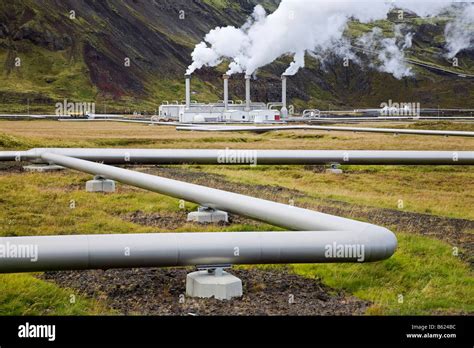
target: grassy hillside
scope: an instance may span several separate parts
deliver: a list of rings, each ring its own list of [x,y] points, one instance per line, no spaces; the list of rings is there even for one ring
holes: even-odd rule
[[[152,113],[163,100],[181,100],[184,94],[183,77],[193,48],[211,28],[224,25],[242,25],[256,3],[263,3],[269,12],[274,9],[279,0],[253,0],[141,1],[102,1],[80,2],[70,0],[58,2],[51,0],[23,0],[0,3],[0,112],[27,112],[29,103],[31,112],[54,112],[54,104],[65,99],[84,102],[95,101],[99,112],[110,111],[124,112],[145,111]],[[416,67],[416,77],[399,80],[364,66],[352,65],[348,68],[343,67],[341,59],[330,58],[324,66],[308,57],[308,66],[289,81],[289,96],[298,109],[313,107],[324,109],[348,106],[373,107],[389,99],[408,102],[415,101],[426,107],[474,107],[474,82]],[[445,67],[451,64],[442,57],[442,33],[446,18],[426,21],[415,18],[407,18],[406,23],[415,30],[414,46],[408,53],[409,58]],[[290,60],[284,58],[262,69],[253,89],[253,99],[263,101],[280,100],[279,77]],[[217,69],[203,69],[196,74],[193,83],[193,98],[203,102],[220,99],[222,94],[220,75],[225,70],[223,66]],[[460,72],[474,72],[473,51],[460,54]],[[242,99],[244,92],[243,79],[237,77],[230,82],[231,98]],[[374,26],[353,22],[346,33],[350,37],[356,37],[370,30]],[[395,22],[379,21],[377,25],[390,32]]]

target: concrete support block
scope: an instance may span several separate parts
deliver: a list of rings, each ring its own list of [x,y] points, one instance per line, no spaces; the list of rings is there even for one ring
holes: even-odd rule
[[[337,163],[335,163],[330,165],[330,169],[329,167],[326,171],[327,173],[336,174],[341,174],[343,173],[342,169],[339,168],[340,165]]]
[[[238,278],[222,270],[217,270],[214,272],[210,272],[206,270],[193,272],[187,275],[186,284],[186,295],[192,297],[205,298],[209,298],[213,297],[219,300],[230,300],[236,297],[240,297],[243,295],[242,286],[242,281]]]
[[[223,211],[211,209],[206,207],[199,207],[197,212],[192,212],[188,214],[187,221],[199,223],[203,224],[206,223],[211,223],[228,222],[228,213]]]
[[[56,165],[40,164],[31,164],[33,165],[24,166],[23,169],[28,172],[41,172],[39,173],[48,172],[52,172],[57,171],[64,170],[64,167]]]
[[[86,192],[103,192],[110,193],[115,192],[115,181],[101,178],[97,177],[93,178],[95,179],[86,182]]]

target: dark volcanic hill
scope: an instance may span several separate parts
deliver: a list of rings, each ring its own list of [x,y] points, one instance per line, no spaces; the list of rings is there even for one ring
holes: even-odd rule
[[[243,24],[256,3],[262,3],[270,12],[277,6],[278,0],[86,0],[17,0],[0,4],[0,63],[3,67],[0,79],[0,112],[24,112],[28,102],[32,111],[54,112],[54,103],[66,98],[72,101],[96,101],[101,112],[101,105],[115,111],[147,110],[151,112],[164,100],[183,99],[183,74],[191,61],[190,54],[194,46],[212,28],[229,24],[239,26]],[[316,107],[324,109],[348,106],[359,107],[375,107],[389,99],[406,102],[421,102],[423,106],[455,106],[474,107],[474,83],[469,80],[416,67],[417,77],[397,80],[388,74],[380,73],[363,66],[344,68],[341,61],[333,57],[323,68],[318,62],[310,60],[307,67],[289,81],[289,96],[298,108]],[[441,55],[442,42],[438,41],[445,22],[425,22],[414,20],[412,24],[416,32],[412,57],[425,62],[449,67],[449,63]],[[280,99],[279,77],[289,60],[283,59],[263,69],[253,91],[255,100],[266,101]],[[194,98],[205,102],[221,98],[221,73],[226,70],[203,69],[196,74],[193,83]],[[461,71],[472,71],[474,66],[474,52],[465,52],[460,57]],[[242,78],[236,77],[231,80],[231,97],[242,99],[244,88]],[[370,30],[369,26],[352,23],[349,34]]]

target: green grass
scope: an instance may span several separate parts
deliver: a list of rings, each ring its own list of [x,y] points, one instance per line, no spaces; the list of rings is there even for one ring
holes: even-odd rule
[[[301,166],[182,166],[185,170],[218,174],[233,182],[254,185],[276,185],[298,190],[306,195],[295,203],[317,205],[326,199],[335,199],[353,204],[396,209],[399,197],[405,200],[405,210],[443,216],[473,219],[474,198],[469,183],[473,181],[471,167],[428,166],[344,166],[345,175],[338,176],[306,170]],[[50,173],[12,173],[0,171],[0,236],[7,236],[168,232],[169,229],[135,224],[122,216],[138,210],[169,216],[179,211],[178,199],[119,184],[115,194],[89,194],[83,191],[85,183],[91,176],[73,171]],[[336,289],[340,289],[373,303],[368,314],[392,315],[407,314],[446,314],[473,313],[473,273],[466,261],[452,255],[452,247],[444,242],[396,230],[400,246],[392,258],[382,262],[366,264],[293,265],[289,269],[303,276],[321,278],[323,282]],[[51,146],[126,146],[163,147],[164,143],[172,140],[185,141],[187,149],[208,145],[218,148],[224,145],[254,149],[256,141],[259,148],[324,148],[335,139],[333,134],[313,135],[304,132],[282,133],[260,136],[243,134],[210,136],[195,138],[190,135],[185,139],[167,129],[156,128],[150,137],[121,139],[100,129],[80,131],[69,125],[58,133],[47,131],[49,126],[59,127],[63,124],[39,121],[13,124],[21,129],[37,127],[39,131],[31,136],[0,134],[0,148],[14,150]],[[101,300],[78,297],[76,303],[71,304],[68,299],[73,292],[36,278],[35,274],[0,275],[0,315],[49,314],[53,315],[106,314],[111,313]],[[245,223],[228,226],[204,226],[187,223],[178,219],[177,227],[173,232],[196,231],[267,231],[278,229],[262,223]],[[423,138],[424,147],[434,142],[438,146],[439,139]],[[418,138],[406,137],[402,142],[417,145]],[[338,139],[354,145],[354,140],[347,135]],[[363,138],[374,147],[375,136]],[[394,141],[392,137],[381,137],[380,141]],[[196,205],[187,203],[186,210],[193,210]],[[70,202],[75,202],[75,208],[71,210]],[[399,295],[403,295],[403,303],[399,303]],[[471,149],[468,144],[460,149]],[[155,133],[163,134],[155,138]]]
[[[368,314],[447,314],[473,312],[474,285],[471,271],[466,263],[452,255],[452,248],[446,243],[420,236],[398,233],[399,248],[392,258],[382,262],[366,264],[293,265],[291,269],[298,274],[308,277],[318,277],[331,287],[344,290],[358,297],[373,302]],[[3,208],[0,212],[0,236],[102,233],[147,233],[160,231],[160,229],[139,225],[123,220],[120,215],[139,210],[149,213],[165,214],[179,210],[178,200],[157,194],[120,185],[117,193],[112,195],[83,193],[83,186],[89,176],[74,172],[48,174],[12,174],[0,175],[0,202]],[[80,298],[73,306],[68,301],[71,292],[37,279],[31,275],[0,275],[0,314],[64,314],[69,315],[107,313],[102,304]],[[224,228],[217,226],[204,226],[185,224],[175,231],[232,231],[269,230],[276,229],[264,224],[246,225],[234,225]],[[70,200],[75,200],[75,209],[70,208]],[[403,303],[399,303],[399,295],[403,295]],[[193,209],[194,205],[188,204],[187,209]]]
[[[123,221],[118,215],[137,210],[142,210],[147,212],[173,208],[173,202],[172,198],[164,197],[159,198],[153,194],[125,193],[117,195],[89,195],[81,189],[90,178],[86,175],[75,173],[67,173],[51,176],[47,175],[29,174],[18,176],[13,180],[7,176],[0,176],[0,194],[4,208],[0,212],[0,235],[32,235],[115,233],[150,232],[154,229]],[[174,202],[174,206],[178,207],[178,203]]]
[[[144,226],[127,221],[119,215],[141,210],[145,213],[158,213],[165,214],[179,211],[179,200],[130,187],[123,187],[119,184],[118,192],[112,195],[100,194],[89,194],[83,191],[85,181],[90,179],[90,176],[74,172],[43,174],[0,175],[0,236],[24,236],[90,234],[168,232],[164,229]],[[34,274],[12,274],[8,275],[0,275],[0,315],[68,315],[113,314],[102,300],[84,298],[67,289],[62,289],[53,284],[36,278]],[[172,232],[194,231],[198,232],[241,231],[275,230],[277,228],[263,224],[237,224],[224,228],[217,226],[204,226],[185,223]],[[186,202],[186,209],[194,210],[197,206]],[[76,294],[76,303],[70,303],[70,297]],[[71,201],[75,202],[75,208],[71,208]]]
[[[7,65],[12,58],[19,57],[21,61],[21,67],[12,67],[10,71],[5,70],[0,75],[0,95],[5,94],[3,109],[8,109],[16,106],[17,111],[26,111],[26,99],[30,97],[31,111],[42,110],[54,113],[55,109],[55,103],[67,99],[72,102],[77,101],[85,102],[95,100],[97,91],[89,80],[85,63],[81,60],[71,59],[69,51],[52,51],[32,45],[23,45],[15,56],[7,55],[6,51],[0,51],[0,64]],[[19,92],[9,97],[11,91]]]
[[[0,316],[7,315],[84,315],[113,314],[113,312],[107,309],[104,301],[93,300],[84,298],[72,290],[61,288],[51,283],[40,280],[29,274],[10,274],[6,275],[0,275]]]
[[[461,131],[474,132],[474,124],[470,123],[458,123],[454,124],[448,121],[443,122],[418,122],[411,124],[405,125],[400,128],[415,129],[419,129],[442,130],[454,130]]]
[[[364,206],[393,209],[398,209],[398,201],[403,199],[404,205],[403,210],[420,213],[425,213],[449,217],[468,219],[474,219],[474,213],[471,208],[474,204],[474,194],[465,188],[472,180],[472,168],[465,166],[456,167],[444,166],[429,167],[420,166],[342,166],[346,174],[338,175],[323,173],[316,174],[309,170],[301,170],[301,166],[259,166],[255,167],[245,166],[214,166],[205,168],[207,172],[225,176],[229,181],[250,184],[268,185],[269,181],[273,184],[303,192],[314,199],[326,199],[346,202]],[[190,170],[197,170],[193,166]]]
[[[91,176],[75,172],[69,171],[53,174],[27,173],[19,175],[0,175],[0,203],[2,207],[0,211],[0,236],[18,236],[88,234],[168,232],[160,228],[145,226],[126,221],[121,216],[139,210],[145,213],[155,213],[164,214],[176,212],[180,210],[178,199],[118,184],[118,192],[112,195],[102,194],[91,194],[84,191],[85,183]],[[190,224],[184,224],[175,231],[218,231],[223,229],[218,226],[206,226]],[[242,225],[236,224],[224,229],[229,231],[242,230],[264,230],[275,229],[270,226],[256,223],[255,225]],[[192,210],[197,206],[187,202],[186,209]]]
[[[326,284],[332,287],[345,290],[358,297],[373,302],[373,306],[369,309],[368,314],[379,315],[416,315],[474,313],[474,280],[472,271],[467,264],[454,255],[452,247],[440,241],[420,236],[398,233],[399,247],[393,257],[383,262],[363,264],[337,264],[293,265],[293,271],[303,276],[321,278]]]
[[[12,136],[7,134],[0,133],[0,147],[2,150],[7,149],[11,149],[16,148],[18,149],[30,147],[32,144],[29,140],[21,137]]]
[[[0,150],[5,151],[10,149],[21,150],[26,150],[37,147],[62,147],[66,148],[71,147],[90,147],[95,145],[96,143],[99,147],[101,143],[105,143],[108,141],[101,139],[97,139],[95,143],[88,141],[78,141],[55,139],[40,139],[29,137],[16,136],[0,133]],[[118,139],[115,142],[120,143]],[[32,126],[35,123],[31,123]]]
[[[220,9],[224,9],[227,7],[232,5],[232,1],[224,0],[205,0],[203,1],[211,6],[216,7]]]

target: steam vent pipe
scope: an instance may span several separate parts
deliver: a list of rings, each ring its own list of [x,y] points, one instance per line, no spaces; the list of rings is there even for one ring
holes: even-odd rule
[[[226,111],[228,110],[229,98],[228,86],[229,80],[229,75],[225,74],[224,76],[223,74],[224,92],[224,99],[223,97],[224,103],[224,110]]]
[[[62,236],[36,237],[0,237],[0,245],[12,250],[21,246],[36,248],[38,257],[24,258],[1,258],[0,263],[0,273],[8,273],[56,270],[123,268],[136,267],[161,267],[228,264],[326,263],[333,262],[368,262],[386,259],[393,255],[397,246],[397,240],[394,234],[383,227],[274,202],[188,183],[51,153],[44,153],[40,156],[44,161],[110,179],[141,188],[196,203],[210,208],[223,210],[293,230],[282,232],[178,233]]]
[[[185,98],[186,108],[188,109],[190,108],[191,100],[191,89],[190,85],[191,75],[187,74],[186,76],[185,74]]]
[[[282,82],[282,102],[281,117],[284,119],[288,118],[287,99],[287,77],[284,75],[283,74],[281,78]]]
[[[246,99],[246,111],[250,111],[251,109],[251,100],[250,81],[251,77],[250,75],[246,75],[245,77],[245,81]]]

